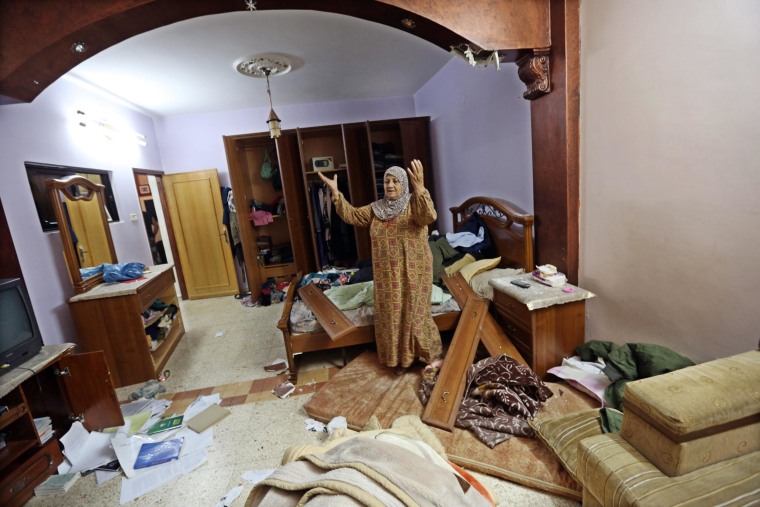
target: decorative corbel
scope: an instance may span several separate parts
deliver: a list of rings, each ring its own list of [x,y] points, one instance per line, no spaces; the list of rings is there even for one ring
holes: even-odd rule
[[[550,73],[549,58],[550,48],[543,48],[541,49],[535,49],[531,52],[521,57],[515,62],[518,67],[518,75],[522,82],[526,83],[527,91],[522,95],[526,100],[532,100],[551,92]]]

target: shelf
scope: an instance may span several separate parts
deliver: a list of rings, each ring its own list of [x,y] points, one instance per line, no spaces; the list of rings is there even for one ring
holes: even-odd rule
[[[333,169],[328,169],[319,171],[307,170],[306,169],[305,174],[310,175],[316,175],[320,173],[344,172],[347,172],[347,168],[337,168]]]
[[[178,311],[174,320],[165,339],[161,340],[155,350],[151,351],[151,356],[155,371],[157,376],[162,371],[172,353],[178,344],[182,335],[184,332],[184,328],[181,315]]]

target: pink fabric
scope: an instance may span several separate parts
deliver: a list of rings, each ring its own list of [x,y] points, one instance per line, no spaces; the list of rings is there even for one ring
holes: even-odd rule
[[[266,211],[260,210],[255,210],[251,212],[251,218],[256,226],[260,226],[268,224],[273,222],[273,218],[271,213]]]

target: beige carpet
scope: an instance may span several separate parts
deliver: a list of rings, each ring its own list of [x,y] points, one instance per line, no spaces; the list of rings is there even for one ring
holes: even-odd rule
[[[383,427],[389,427],[397,417],[410,414],[422,415],[424,408],[416,393],[421,379],[421,367],[411,369],[406,375],[396,376],[391,370],[380,365],[374,352],[366,351],[333,376],[304,406],[305,412],[315,419],[326,422],[337,416],[345,416],[351,428],[361,429],[373,414]],[[492,449],[479,441],[467,430],[456,428],[451,432],[433,428],[436,435],[442,442],[450,459],[465,468],[504,479],[533,488],[577,500],[581,499],[581,488],[562,467],[549,450],[539,440],[514,437]],[[540,412],[537,418],[549,418],[594,407],[593,399],[563,384],[546,383],[555,394]]]

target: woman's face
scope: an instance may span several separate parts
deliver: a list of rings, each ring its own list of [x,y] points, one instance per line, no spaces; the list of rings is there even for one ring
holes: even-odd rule
[[[401,193],[402,185],[400,181],[394,176],[389,174],[385,176],[384,182],[385,192],[385,197],[389,200],[395,200],[401,197]]]

